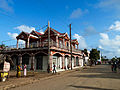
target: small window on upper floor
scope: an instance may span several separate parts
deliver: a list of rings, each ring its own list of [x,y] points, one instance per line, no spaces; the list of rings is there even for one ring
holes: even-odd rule
[[[61,40],[59,40],[59,47],[62,48],[63,46],[63,44]]]

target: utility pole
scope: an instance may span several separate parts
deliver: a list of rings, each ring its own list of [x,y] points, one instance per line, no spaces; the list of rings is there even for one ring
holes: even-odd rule
[[[71,38],[71,24],[69,25],[70,29],[70,46],[71,58],[71,71],[72,69],[72,49]]]
[[[47,70],[49,74],[50,72],[50,22],[48,20],[48,70]]]

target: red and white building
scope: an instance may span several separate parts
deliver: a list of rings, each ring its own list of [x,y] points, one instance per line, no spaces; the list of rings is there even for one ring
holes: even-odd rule
[[[61,33],[56,30],[52,28],[50,28],[50,60],[48,61],[48,29],[45,30],[44,34],[42,34],[36,31],[32,31],[31,33],[23,32],[22,32],[16,37],[17,41],[17,43],[16,47],[8,49],[5,50],[0,53],[10,55],[15,65],[19,64],[22,65],[27,64],[28,68],[28,69],[33,70],[38,70],[47,71],[48,66],[48,62],[50,63],[50,71],[52,71],[53,67],[53,61],[56,65],[56,70],[59,71],[67,70],[71,68],[71,63],[73,68],[83,66],[83,56],[82,51],[78,49],[79,45],[77,39],[72,40],[72,63],[71,61],[70,46],[70,39],[68,34],[66,33]],[[21,40],[25,41],[25,44],[19,44],[19,40]]]

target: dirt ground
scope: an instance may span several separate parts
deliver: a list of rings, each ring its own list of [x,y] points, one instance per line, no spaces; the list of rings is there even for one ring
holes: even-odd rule
[[[100,65],[86,69],[82,70],[80,69],[74,70],[76,71],[71,71],[71,72],[60,75],[47,79],[40,80],[37,82],[30,84],[19,87],[13,88],[10,90],[120,90],[120,73],[115,73],[111,72],[111,66],[109,65]]]
[[[26,77],[23,77],[23,70],[21,73],[21,77],[19,78],[16,77],[16,71],[10,71],[9,75],[10,75],[9,79],[8,79],[4,82],[0,82],[0,90],[7,89],[12,87],[16,87],[28,84],[39,81],[39,79],[47,77],[52,76],[52,74],[49,74],[45,72],[36,72],[30,71],[28,72]]]

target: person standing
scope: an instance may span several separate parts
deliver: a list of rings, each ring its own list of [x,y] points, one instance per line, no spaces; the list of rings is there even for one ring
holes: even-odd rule
[[[53,74],[56,73],[56,66],[54,62],[53,63]]]
[[[21,75],[21,70],[20,65],[17,65],[17,75],[15,75],[19,78]]]
[[[25,63],[24,68],[24,76],[28,75],[27,74],[27,65]]]

